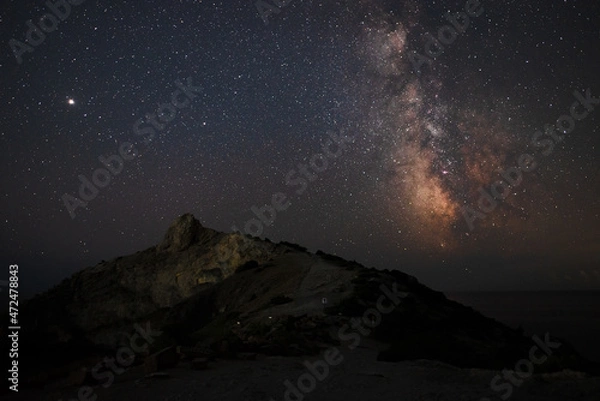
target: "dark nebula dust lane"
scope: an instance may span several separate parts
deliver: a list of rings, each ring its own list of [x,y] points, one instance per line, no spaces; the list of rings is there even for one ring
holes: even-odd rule
[[[365,125],[369,127],[369,140],[376,141],[384,183],[381,187],[390,216],[425,249],[454,253],[468,252],[487,247],[504,236],[504,243],[512,244],[506,237],[525,238],[538,223],[539,236],[546,236],[541,223],[556,216],[542,216],[547,208],[538,206],[545,199],[564,196],[556,193],[556,175],[551,183],[544,175],[547,168],[543,163],[553,166],[557,162],[544,160],[539,148],[533,149],[531,138],[544,122],[554,123],[559,115],[553,109],[543,116],[533,116],[525,103],[518,103],[518,99],[524,99],[530,105],[554,99],[550,93],[547,100],[538,96],[539,83],[528,83],[538,90],[513,90],[513,101],[504,88],[496,90],[493,83],[482,89],[475,80],[457,83],[456,75],[475,76],[478,72],[466,61],[477,59],[478,54],[470,54],[463,60],[465,41],[484,41],[478,48],[493,52],[504,51],[508,43],[495,43],[480,31],[489,30],[491,10],[482,5],[478,17],[471,17],[466,30],[452,43],[444,47],[446,52],[417,71],[414,54],[423,54],[429,33],[443,26],[452,26],[448,18],[437,18],[438,25],[428,25],[424,10],[413,2],[405,2],[403,7],[391,9],[378,8],[369,2],[369,16],[357,37],[355,51],[365,66],[364,84],[360,90],[364,107]],[[464,208],[476,204],[483,191],[502,178],[503,171],[517,165],[519,156],[525,153],[535,155],[537,164],[542,166],[539,173],[524,174],[523,183],[508,189],[510,195],[500,202],[496,210],[478,220],[476,228],[470,227]],[[566,100],[560,103],[568,112],[569,98],[575,89],[583,91],[585,87],[570,87],[571,81],[554,88],[563,92],[556,95]],[[521,247],[517,244],[505,246],[500,244],[498,254]],[[595,189],[589,187],[582,190],[588,198]],[[518,80],[519,71],[516,67],[511,76]],[[588,123],[582,135],[591,134]],[[447,11],[461,11],[456,4]],[[498,65],[493,74],[503,75]],[[596,212],[588,211],[588,216],[597,216]],[[582,170],[591,176],[594,172]]]

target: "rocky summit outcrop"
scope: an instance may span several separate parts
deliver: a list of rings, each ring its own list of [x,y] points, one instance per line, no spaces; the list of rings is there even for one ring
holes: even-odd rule
[[[301,246],[288,243],[276,243],[235,233],[226,234],[204,227],[189,213],[178,218],[168,229],[163,241],[157,246],[84,269],[27,303],[23,309],[23,359],[32,358],[42,377],[62,365],[83,367],[112,351],[129,346],[142,325],[161,333],[137,358],[177,347],[208,350],[207,354],[228,357],[259,354],[296,355],[315,353],[329,346],[356,345],[366,337],[381,344],[379,359],[389,361],[412,359],[432,359],[463,367],[507,367],[528,354],[532,341],[520,333],[455,302],[419,283],[417,279],[397,270],[376,270],[321,252],[311,253]],[[566,368],[591,371],[595,369],[564,343],[543,369],[558,370]]]
[[[159,251],[176,252],[182,251],[190,247],[193,243],[198,242],[200,236],[209,237],[213,234],[217,234],[212,230],[206,229],[202,227],[199,221],[195,219],[193,215],[189,214],[184,214],[176,220],[168,230],[162,242],[157,248]],[[209,238],[201,238],[203,242]]]
[[[46,342],[51,343],[65,343],[72,339],[75,333],[83,333],[85,339],[95,344],[114,345],[118,341],[116,329],[139,320],[163,308],[169,308],[192,296],[206,286],[221,281],[235,272],[237,268],[251,261],[263,263],[281,253],[282,249],[271,243],[249,238],[238,233],[226,234],[204,227],[189,213],[178,218],[169,228],[162,242],[158,245],[132,255],[117,258],[80,271],[47,292],[31,300],[27,307],[35,317],[30,328],[47,331]]]

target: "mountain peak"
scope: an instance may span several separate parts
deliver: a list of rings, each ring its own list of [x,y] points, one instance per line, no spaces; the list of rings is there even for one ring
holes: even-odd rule
[[[426,287],[413,277],[396,270],[377,270],[321,252],[309,253],[301,246],[283,242],[278,244],[234,233],[225,234],[204,226],[190,213],[179,216],[172,224],[158,246],[84,270],[24,305],[24,337],[31,348],[35,344],[44,345],[27,355],[27,366],[43,366],[29,375],[31,385],[43,384],[71,365],[86,369],[87,361],[81,355],[98,356],[107,349],[121,349],[123,338],[134,338],[132,322],[149,322],[159,335],[155,344],[148,344],[148,355],[177,347],[209,350],[208,354],[226,357],[248,352],[266,355],[313,355],[326,347],[342,345],[342,341],[362,337],[357,333],[368,327],[370,337],[381,345],[376,357],[381,361],[394,362],[405,360],[432,359],[462,367],[500,369],[513,363],[534,344],[520,332],[448,299],[442,294]],[[551,356],[548,369],[568,369],[595,372],[596,368],[565,344]],[[44,370],[56,365],[57,356],[62,365],[46,376]],[[155,356],[147,355],[144,365],[152,366]],[[351,325],[357,332],[343,334]],[[47,365],[35,365],[40,359]]]
[[[204,228],[198,220],[191,213],[186,213],[177,218],[168,229],[163,240],[157,248],[162,251],[179,252],[185,250],[197,241],[200,233]]]

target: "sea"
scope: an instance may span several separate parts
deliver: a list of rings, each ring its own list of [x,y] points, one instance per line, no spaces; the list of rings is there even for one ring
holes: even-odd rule
[[[538,292],[445,292],[446,297],[467,306],[471,307],[484,315],[497,320],[513,328],[522,327],[528,335],[544,336],[547,332],[553,337],[559,337],[565,339],[583,356],[592,361],[600,362],[600,291],[542,291]]]

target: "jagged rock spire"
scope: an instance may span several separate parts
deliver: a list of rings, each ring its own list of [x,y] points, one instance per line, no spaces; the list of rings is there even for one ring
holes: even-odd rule
[[[177,218],[168,229],[163,240],[157,248],[161,251],[165,251],[178,252],[186,249],[198,240],[199,233],[203,227],[197,219],[192,214],[188,213]]]

